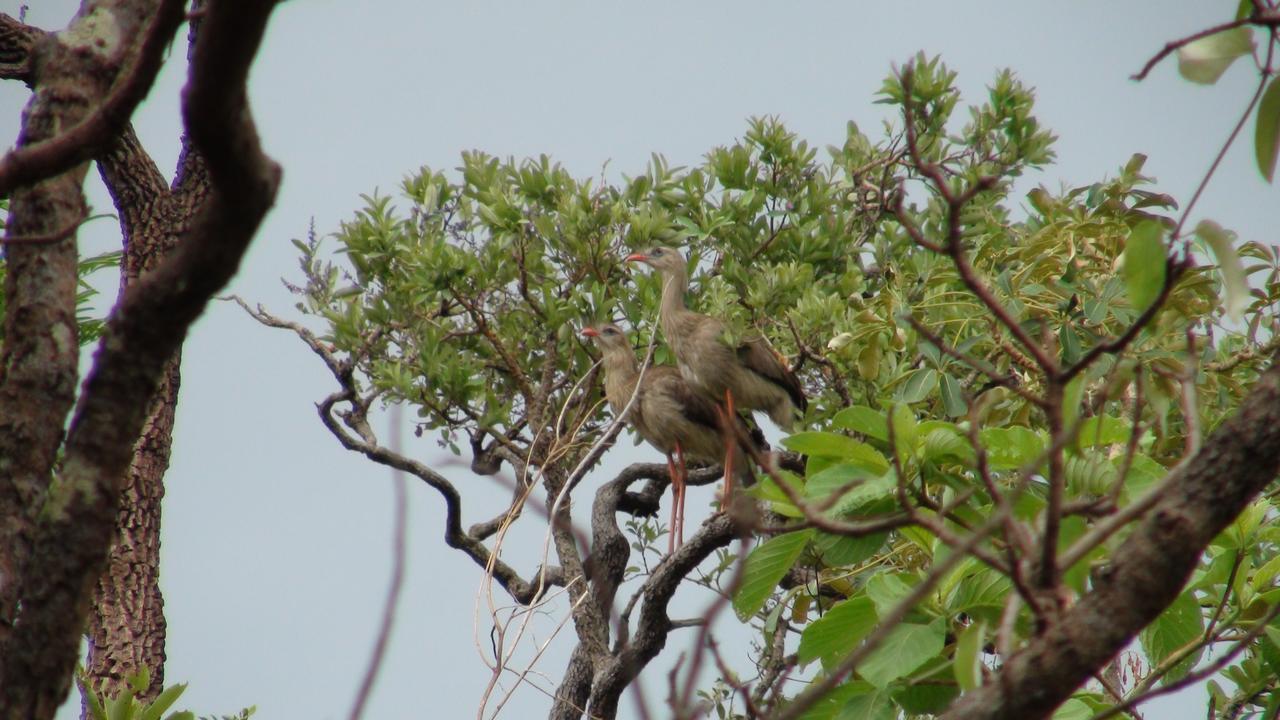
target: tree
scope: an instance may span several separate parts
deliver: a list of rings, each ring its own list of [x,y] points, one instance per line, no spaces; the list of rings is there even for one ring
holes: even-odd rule
[[[1168,197],[1146,190],[1137,157],[1116,178],[1066,193],[1036,192],[1018,209],[1010,184],[1024,169],[1048,163],[1050,137],[1032,118],[1029,92],[1003,74],[965,129],[949,121],[957,102],[947,69],[922,57],[888,80],[881,98],[901,112],[901,126],[875,142],[854,127],[829,164],[770,118],[690,172],[655,164],[619,186],[575,180],[545,160],[524,165],[471,155],[460,183],[427,171],[407,183],[408,218],[377,197],[340,235],[347,259],[333,265],[314,238],[300,245],[308,282],[298,289],[305,309],[321,318],[320,334],[256,310],[259,320],[293,329],[329,366],[340,388],[320,405],[326,425],[343,444],[433,485],[451,510],[445,540],[475,559],[529,614],[558,592],[570,598],[576,646],[554,713],[612,715],[620,694],[684,622],[670,616],[669,599],[685,580],[700,581],[721,593],[706,615],[733,610],[764,633],[759,678],[743,682],[709,640],[688,665],[718,663],[724,678],[702,697],[755,715],[926,714],[1043,716],[1074,692],[1067,713],[1113,712],[1120,692],[1137,701],[1162,677],[1170,688],[1226,666],[1234,688],[1213,697],[1231,712],[1274,701],[1274,552],[1270,497],[1248,504],[1275,473],[1273,299],[1277,259],[1271,247],[1240,245],[1211,223],[1195,230],[1220,267],[1204,266]],[[171,191],[134,148],[125,124],[181,18],[182,3],[90,2],[61,39],[4,20],[2,71],[38,87],[19,149],[0,164],[0,188],[14,191],[6,238],[5,342],[0,353],[0,705],[8,717],[47,717],[66,691],[82,626],[100,579],[118,522],[152,538],[157,466],[163,471],[165,399],[157,399],[189,323],[232,272],[274,194],[279,171],[257,148],[243,84],[272,3],[193,10],[201,23],[185,110],[191,146]],[[588,349],[575,340],[576,323],[623,313],[652,341],[655,283],[621,288],[620,251],[660,242],[690,247],[700,259],[699,305],[760,331],[796,362],[819,403],[753,492],[763,514],[713,517],[676,556],[636,572],[631,558],[652,559],[653,510],[666,480],[662,466],[634,465],[595,493],[588,525],[574,525],[573,496],[618,429],[599,411]],[[99,158],[131,241],[125,267],[146,270],[139,240],[178,247],[123,295],[76,411],[76,251],[71,241],[83,218],[80,188],[88,158]],[[463,487],[378,441],[369,418],[379,402],[416,407],[424,430],[458,446],[466,438],[477,474],[515,472],[513,503],[495,519],[462,529]],[[1277,94],[1270,76],[1276,10],[1256,1],[1181,58],[1204,77],[1243,53],[1240,30],[1269,32],[1255,106],[1259,167],[1274,172]],[[557,556],[535,570],[504,562],[499,540],[535,492],[544,494]],[[1133,687],[1106,663],[1143,625],[1142,652],[1155,668]],[[154,625],[99,628],[157,667]],[[669,715],[692,713],[695,671],[673,681]],[[1225,662],[1187,673],[1203,648],[1232,642]],[[728,549],[735,535],[759,537],[759,546],[736,563]],[[134,452],[151,414],[155,453]],[[813,690],[798,691],[788,680],[820,672]],[[1101,673],[1102,691],[1079,690],[1090,674]],[[130,463],[154,484],[129,486]],[[147,554],[116,567],[154,569]],[[110,594],[101,593],[99,616],[110,620]],[[629,576],[640,592],[620,603]]]
[[[94,605],[88,678],[119,693],[130,674],[157,679],[143,695],[156,697],[163,672],[164,621],[157,586],[159,506],[178,382],[177,365],[182,338],[211,295],[230,278],[276,191],[280,171],[260,150],[245,96],[245,79],[273,4],[196,6],[193,16],[204,28],[193,48],[184,114],[187,136],[176,180],[170,189],[127,125],[129,117],[154,80],[166,47],[186,15],[184,2],[86,2],[66,31],[52,35],[0,14],[6,77],[25,80],[35,91],[17,148],[0,161],[0,195],[11,196],[5,239],[4,345],[0,348],[0,693],[0,716],[18,718],[50,718],[70,688],[81,635]],[[102,331],[104,342],[77,403],[77,250],[74,238],[87,213],[81,188],[89,160],[95,158],[117,205],[125,241],[121,297]]]
[[[1174,199],[1152,190],[1137,155],[1112,178],[1058,193],[1037,187],[1020,208],[1011,188],[1021,172],[1049,164],[1053,137],[1032,114],[1032,93],[1006,71],[961,127],[951,72],[937,60],[917,57],[887,79],[878,100],[896,106],[901,121],[876,142],[851,123],[844,146],[828,148],[828,161],[771,117],[753,120],[742,141],[712,150],[698,168],[670,168],[661,157],[621,184],[573,177],[545,157],[520,162],[464,153],[458,180],[426,167],[402,183],[403,212],[378,194],[337,231],[338,260],[315,235],[298,243],[305,281],[294,288],[309,325],[245,306],[258,321],[293,332],[327,365],[338,387],[318,404],[323,424],[344,447],[416,477],[438,492],[447,509],[444,543],[467,554],[529,613],[562,591],[570,608],[575,650],[559,681],[552,717],[614,717],[621,693],[683,623],[669,615],[669,602],[681,582],[701,582],[720,593],[706,617],[732,609],[762,635],[753,678],[742,679],[700,622],[703,651],[688,664],[715,663],[723,678],[702,697],[748,717],[900,716],[1044,717],[1065,703],[1073,717],[1106,714],[1205,674],[1191,669],[1207,647],[1230,642],[1232,692],[1214,689],[1216,707],[1267,706],[1274,690],[1275,553],[1270,495],[1257,498],[1280,464],[1273,311],[1280,259],[1272,247],[1240,243],[1211,222],[1186,233]],[[583,325],[623,316],[660,363],[671,359],[652,337],[659,287],[646,276],[629,283],[621,258],[653,244],[681,245],[697,264],[696,305],[760,333],[790,358],[814,399],[805,430],[781,440],[789,452],[749,493],[765,509],[761,516],[714,515],[670,558],[654,557],[652,515],[668,480],[660,464],[632,464],[583,501],[584,479],[620,430],[601,408],[592,351],[576,335]],[[460,454],[466,446],[474,474],[511,473],[512,504],[490,520],[464,527],[465,487],[379,440],[370,417],[387,404],[413,408],[418,428]],[[531,506],[547,517],[554,556],[539,567],[516,568],[501,556],[503,532]],[[696,671],[680,669],[661,715],[693,716]],[[1138,636],[1146,664],[1140,679],[1122,677],[1112,659]],[[759,540],[735,562],[727,548],[742,533]],[[715,481],[715,468],[696,472],[694,482]],[[629,579],[639,586],[628,602],[619,593]]]

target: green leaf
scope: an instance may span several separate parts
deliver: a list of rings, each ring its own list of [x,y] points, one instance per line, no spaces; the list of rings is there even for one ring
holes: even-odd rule
[[[877,472],[869,470],[860,464],[841,462],[825,468],[809,477],[805,483],[804,496],[812,503],[817,504],[830,501],[834,493],[842,493],[838,499],[827,514],[835,516],[845,515],[875,500],[888,496],[895,486],[891,479],[883,477],[884,469]]]
[[[876,607],[878,614],[883,615],[890,613],[911,590],[911,586],[903,579],[904,575],[882,572],[870,577],[865,586],[866,592]]]
[[[1238,27],[1210,35],[1185,45],[1178,50],[1178,68],[1181,75],[1188,80],[1201,84],[1214,84],[1231,64],[1240,57],[1251,53],[1254,48],[1253,35],[1250,27]]]
[[[968,406],[964,398],[959,382],[949,374],[943,372],[940,376],[940,388],[943,408],[948,417],[959,417],[968,414]]]
[[[140,720],[160,720],[166,710],[173,705],[186,689],[187,684],[183,683],[166,687],[140,716]]]
[[[1259,169],[1268,182],[1273,182],[1277,159],[1280,152],[1280,76],[1274,76],[1270,82],[1261,99],[1256,118],[1255,141],[1255,151]]]
[[[733,600],[733,606],[740,619],[745,621],[754,615],[763,605],[781,579],[791,567],[815,532],[811,529],[776,536],[757,547],[746,557],[742,584]]]
[[[851,697],[871,692],[874,688],[864,681],[854,681],[839,686],[823,696],[801,715],[799,720],[835,720],[837,714]]]
[[[1165,281],[1166,259],[1162,225],[1153,220],[1148,220],[1140,223],[1131,230],[1123,251],[1123,275],[1131,306],[1138,312],[1145,311],[1158,297]]]
[[[891,420],[894,433],[895,449],[899,457],[904,459],[913,455],[917,446],[918,436],[918,424],[914,413],[906,403],[896,403],[891,412]]]
[[[1096,714],[1094,710],[1086,703],[1082,700],[1073,697],[1069,699],[1053,713],[1053,720],[1088,720]]]
[[[902,385],[899,394],[899,401],[910,404],[920,402],[931,396],[938,388],[938,372],[931,368],[922,368],[913,371]]]
[[[1082,448],[1111,445],[1115,444],[1126,443],[1132,430],[1132,422],[1108,415],[1096,415],[1085,419],[1081,423],[1077,438],[1077,445]]]
[[[878,621],[873,601],[865,595],[859,595],[834,605],[827,613],[807,626],[802,633],[797,655],[800,664],[805,665],[818,658],[826,668],[833,667],[849,654],[876,625]]]
[[[990,467],[996,470],[1017,469],[1036,460],[1043,452],[1045,444],[1040,435],[1034,431],[1022,426],[1013,426],[1005,428],[986,428],[981,431],[980,438],[987,452]]]
[[[944,646],[944,621],[940,619],[928,625],[901,623],[890,632],[881,644],[858,668],[859,675],[878,687],[884,687],[894,680],[910,673],[940,653]]]
[[[884,413],[874,410],[869,407],[855,405],[842,410],[833,417],[832,422],[835,427],[860,433],[886,443],[888,439],[887,422]]]
[[[1085,385],[1084,374],[1077,374],[1067,385],[1064,389],[1062,404],[1062,421],[1064,427],[1071,428],[1079,418]]]
[[[1254,571],[1251,583],[1253,590],[1258,591],[1271,588],[1275,583],[1276,578],[1280,576],[1280,554],[1266,562]]]
[[[897,709],[889,692],[884,689],[874,687],[868,683],[859,683],[866,687],[866,691],[857,693],[847,701],[835,716],[835,720],[893,720],[898,717]]]
[[[981,685],[982,649],[985,642],[986,624],[980,621],[976,621],[969,624],[965,629],[961,631],[957,639],[953,669],[954,676],[963,691],[968,691],[977,688]]]
[[[954,701],[961,689],[949,679],[952,663],[943,656],[938,656],[913,673],[911,677],[890,686],[889,691],[894,701],[909,715],[938,715],[944,712]]]
[[[1139,637],[1143,650],[1153,664],[1161,663],[1177,651],[1203,635],[1204,623],[1200,606],[1193,591],[1189,590],[1179,595],[1169,607],[1154,621],[1140,632]],[[1198,661],[1205,648],[1200,647],[1161,678],[1163,685],[1183,678]]]
[[[1224,310],[1231,320],[1238,323],[1242,321],[1244,309],[1249,306],[1249,288],[1246,275],[1234,245],[1235,235],[1211,220],[1202,220],[1195,229],[1195,234],[1209,245],[1222,272],[1225,295]]]
[[[782,445],[788,449],[805,455],[846,459],[869,468],[880,467],[880,473],[888,468],[888,463],[880,453],[865,443],[837,433],[817,431],[804,431],[785,437],[781,441]]]
[[[986,620],[994,625],[998,623],[1012,585],[1008,578],[986,567],[974,564],[972,571],[963,576],[946,602],[946,608],[949,614],[956,615],[963,613],[979,619]]]
[[[820,561],[829,567],[842,567],[856,565],[872,557],[882,548],[887,537],[887,533],[878,533],[862,537],[851,537],[819,532],[813,540]]]

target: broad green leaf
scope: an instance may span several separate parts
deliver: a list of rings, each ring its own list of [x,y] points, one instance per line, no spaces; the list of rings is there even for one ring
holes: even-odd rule
[[[911,592],[911,586],[903,579],[906,575],[882,572],[870,577],[865,586],[867,596],[871,598],[879,615],[884,615],[895,609],[901,599]]]
[[[943,651],[945,622],[941,619],[928,625],[909,623],[901,623],[890,632],[883,641],[858,668],[858,673],[865,679],[878,687],[885,687],[894,680],[910,673]]]
[[[1179,595],[1169,607],[1154,621],[1140,632],[1139,637],[1143,650],[1153,664],[1161,663],[1175,652],[1203,635],[1204,622],[1200,606],[1193,591],[1188,590]],[[1203,648],[1199,648],[1176,666],[1161,679],[1162,684],[1173,682],[1185,676],[1199,659],[1203,652]]]
[[[813,540],[819,559],[828,567],[840,567],[856,565],[863,562],[873,556],[882,548],[887,537],[887,533],[878,533],[862,537],[851,537],[819,532]]]
[[[763,605],[778,583],[794,563],[814,533],[813,529],[777,535],[755,548],[746,558],[742,583],[733,600],[734,611],[744,621],[753,616]]]
[[[815,504],[828,502],[836,492],[842,493],[827,514],[834,516],[842,516],[863,508],[869,503],[888,497],[894,492],[895,484],[891,478],[884,476],[885,469],[875,473],[858,464],[839,462],[811,475],[805,483],[805,498]]]
[[[954,590],[946,600],[946,609],[949,614],[956,615],[963,613],[994,624],[998,623],[1012,585],[1008,578],[986,567],[975,563],[971,567],[971,571],[966,573],[955,586]]]
[[[1273,76],[1261,99],[1256,118],[1255,141],[1255,151],[1259,169],[1268,182],[1273,181],[1278,155],[1280,151],[1280,76]]]
[[[948,417],[958,417],[967,415],[968,409],[959,381],[947,373],[941,373],[940,378],[940,392],[944,411]]]
[[[863,681],[855,681],[838,686],[821,698],[800,716],[799,720],[834,720],[847,701],[854,696],[864,694],[874,689],[870,684]]]
[[[890,685],[889,690],[891,697],[909,716],[938,715],[942,713],[954,702],[960,691],[959,686],[951,681],[953,663],[943,655],[937,655],[907,677]]]
[[[935,462],[956,461],[970,464],[974,458],[974,453],[968,438],[956,427],[943,427],[935,422],[920,423],[920,430],[925,436],[922,444],[925,459]]]
[[[835,427],[860,433],[886,443],[888,439],[887,422],[884,413],[874,410],[867,406],[855,405],[842,410],[833,417],[832,422]]]
[[[744,490],[749,496],[769,503],[772,510],[786,517],[795,518],[803,517],[803,512],[791,502],[790,498],[771,476],[766,475],[760,482]],[[779,470],[777,474],[786,482],[799,493],[803,489],[804,482],[798,476],[786,470]]]
[[[980,686],[982,677],[982,649],[985,643],[986,629],[986,623],[981,621],[974,621],[958,634],[953,667],[953,675],[963,691],[972,690]]]
[[[1195,234],[1208,244],[1214,255],[1222,274],[1225,294],[1224,305],[1225,312],[1233,322],[1241,322],[1245,308],[1250,304],[1249,289],[1245,272],[1234,246],[1235,234],[1224,229],[1215,222],[1208,220],[1202,220],[1195,229]]]
[[[994,470],[1018,469],[1036,460],[1043,452],[1045,445],[1044,439],[1036,432],[1020,425],[1004,428],[986,428],[981,431],[980,438],[987,452],[989,464]]]
[[[807,626],[803,631],[797,652],[799,661],[803,665],[820,659],[825,667],[832,667],[849,654],[866,635],[876,626],[878,619],[873,602],[866,595],[859,595],[834,605],[827,613]]]
[[[1095,415],[1082,420],[1077,439],[1077,446],[1083,448],[1127,443],[1132,429],[1132,422],[1108,415]]]
[[[862,682],[868,689],[864,692],[859,692],[849,698],[835,716],[835,720],[895,720],[898,716],[898,712],[890,693],[882,688],[876,688],[868,683]]]
[[[1214,84],[1230,65],[1237,59],[1252,52],[1254,47],[1252,31],[1249,27],[1238,27],[1211,35],[1187,44],[1177,51],[1179,72],[1186,79],[1199,84]]]
[[[1096,713],[1088,704],[1077,698],[1070,698],[1055,711],[1053,716],[1053,720],[1088,720],[1093,717]]]
[[[895,449],[902,459],[914,455],[918,439],[918,425],[914,413],[906,403],[896,403],[893,408],[890,417],[894,434],[894,440],[897,446]]]
[[[931,368],[921,368],[912,372],[901,386],[899,393],[899,401],[910,404],[920,402],[932,396],[938,387],[938,372]]]
[[[1164,231],[1160,224],[1152,219],[1140,223],[1131,230],[1123,251],[1123,275],[1131,306],[1138,312],[1145,311],[1158,297],[1165,281],[1166,267],[1166,253],[1163,238]]]
[[[880,453],[865,443],[837,433],[817,431],[804,431],[785,437],[780,442],[788,449],[806,455],[844,459],[859,463],[868,468],[881,467],[881,472],[888,467],[888,463]]]

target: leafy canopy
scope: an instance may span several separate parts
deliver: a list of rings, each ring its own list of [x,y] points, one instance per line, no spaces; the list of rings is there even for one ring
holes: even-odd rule
[[[1211,224],[1170,246],[1175,200],[1157,191],[1135,155],[1112,176],[1082,187],[1014,193],[1018,178],[1053,161],[1053,135],[1034,118],[1032,93],[1007,70],[995,76],[984,102],[962,111],[951,70],[920,56],[887,79],[878,96],[892,116],[876,139],[850,121],[842,144],[821,150],[794,136],[778,118],[753,118],[739,141],[713,149],[693,168],[672,167],[658,155],[634,177],[578,179],[546,157],[522,161],[466,152],[455,175],[425,168],[404,180],[399,197],[373,196],[334,236],[341,258],[330,257],[317,237],[299,243],[306,282],[296,287],[300,311],[321,321],[325,341],[347,363],[364,402],[405,403],[457,453],[464,437],[477,457],[492,455],[562,472],[579,459],[607,422],[592,372],[593,352],[577,335],[582,326],[609,318],[628,321],[643,345],[655,327],[658,281],[623,266],[627,252],[660,243],[683,248],[696,264],[691,305],[761,333],[794,364],[813,401],[803,430],[781,444],[807,457],[802,474],[783,471],[750,491],[783,520],[816,514],[845,527],[776,534],[752,551],[732,606],[764,633],[764,655],[787,626],[800,631],[799,662],[811,673],[834,669],[954,551],[955,542],[1010,503],[1015,524],[1033,534],[1042,530],[1052,482],[1062,485],[1055,542],[1065,551],[1100,517],[1138,498],[1234,409],[1258,374],[1275,331],[1274,303],[1280,298],[1280,254]],[[1013,588],[998,562],[1016,543],[1001,528],[940,577],[845,682],[805,717],[934,713],[980,682],[982,664]],[[1141,636],[1154,678],[1179,678],[1216,638],[1245,629],[1280,598],[1273,500],[1268,495],[1213,546],[1180,600]],[[1227,673],[1243,694],[1280,670],[1280,653],[1269,639],[1253,646]],[[1068,593],[1085,593],[1093,564],[1116,546],[1123,532],[1090,549],[1061,571]],[[915,521],[873,532],[856,531],[859,524],[909,513]],[[778,582],[799,564],[817,581],[784,591]],[[1030,338],[1070,376],[1047,373],[1022,338]],[[1032,633],[1037,618],[1024,606],[1012,624],[1016,636]],[[1109,702],[1099,693],[1081,693],[1072,703],[1096,711]],[[1136,322],[1144,325],[1127,342],[1116,343]],[[1216,611],[1214,639],[1202,638]],[[672,360],[659,343],[657,361]]]

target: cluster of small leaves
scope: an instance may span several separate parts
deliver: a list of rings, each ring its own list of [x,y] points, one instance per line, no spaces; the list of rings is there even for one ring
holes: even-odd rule
[[[146,667],[126,678],[126,686],[110,698],[102,690],[88,687],[82,673],[76,678],[90,718],[94,720],[173,720],[196,720],[196,715],[190,711],[177,711],[165,714],[178,700],[188,686],[184,683],[166,687],[153,701],[145,702],[138,698],[150,688],[151,677]],[[247,720],[257,711],[255,706],[242,709],[234,715],[212,716],[201,716],[200,720]]]

